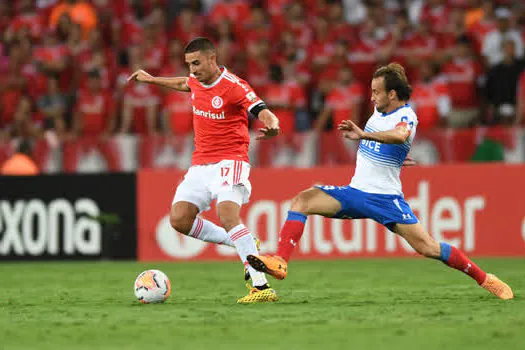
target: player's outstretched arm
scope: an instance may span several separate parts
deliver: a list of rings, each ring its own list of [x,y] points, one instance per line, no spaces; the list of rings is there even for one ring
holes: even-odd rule
[[[153,84],[164,87],[174,89],[180,91],[189,92],[190,90],[187,84],[187,77],[155,77],[151,75],[145,71],[140,69],[131,74],[127,81],[136,81]]]
[[[392,130],[376,132],[366,132],[359,128],[355,123],[350,120],[344,120],[338,127],[339,130],[343,131],[343,137],[353,140],[360,140],[362,139],[375,141],[380,142],[386,144],[400,144],[404,143],[409,136],[410,132],[406,126],[400,125],[393,129]]]
[[[257,140],[268,139],[278,135],[280,131],[279,120],[275,114],[268,109],[264,109],[259,112],[257,117],[264,123],[265,127],[258,130],[262,133],[256,137]]]

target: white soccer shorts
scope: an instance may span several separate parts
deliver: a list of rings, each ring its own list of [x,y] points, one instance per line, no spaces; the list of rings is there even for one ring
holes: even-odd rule
[[[183,181],[178,186],[173,200],[172,205],[180,201],[190,202],[198,207],[200,212],[209,211],[211,202],[216,199],[217,204],[226,201],[231,201],[240,205],[248,203],[251,193],[251,184],[249,180],[250,164],[244,161],[224,160],[220,162],[212,164],[191,166],[185,176]]]

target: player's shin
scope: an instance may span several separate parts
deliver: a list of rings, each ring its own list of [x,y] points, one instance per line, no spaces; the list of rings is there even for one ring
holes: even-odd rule
[[[187,235],[206,242],[221,244],[230,246],[234,248],[234,244],[225,229],[216,225],[210,221],[197,217],[194,222],[191,230]]]
[[[252,280],[253,287],[259,287],[267,285],[267,280],[264,273],[257,271],[247,263],[247,255],[258,255],[259,253],[253,236],[248,229],[243,224],[239,224],[231,229],[228,233],[245,267],[247,268]]]
[[[485,281],[487,274],[466,256],[463,252],[456,248],[446,243],[441,242],[440,245],[441,251],[439,259],[448,266],[461,271],[473,278],[477,283],[481,285]]]
[[[289,261],[294,249],[298,243],[303,234],[307,216],[302,213],[293,211],[289,211],[288,214],[287,219],[280,233],[278,247],[276,255],[282,257],[284,260]]]

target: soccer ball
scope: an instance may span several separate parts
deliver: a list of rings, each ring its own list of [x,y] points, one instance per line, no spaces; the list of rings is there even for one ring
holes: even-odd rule
[[[146,270],[138,275],[134,284],[134,291],[135,295],[139,301],[146,304],[151,303],[162,303],[168,298],[171,292],[171,285],[167,275],[158,270]]]

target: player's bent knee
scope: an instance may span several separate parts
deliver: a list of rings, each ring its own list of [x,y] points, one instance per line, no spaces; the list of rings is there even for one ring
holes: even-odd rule
[[[191,217],[191,215],[186,215],[183,213],[178,214],[180,213],[174,214],[173,212],[170,216],[170,223],[171,225],[176,231],[185,235],[189,234],[193,225],[193,222],[195,218]]]
[[[294,211],[306,214],[308,214],[310,205],[310,201],[314,194],[312,188],[302,191],[292,199],[291,210]]]

